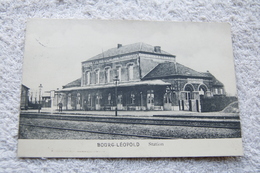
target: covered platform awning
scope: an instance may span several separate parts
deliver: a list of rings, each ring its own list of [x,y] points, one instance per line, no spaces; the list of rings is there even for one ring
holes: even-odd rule
[[[144,81],[139,81],[127,82],[123,83],[119,82],[117,85],[117,87],[126,87],[143,86],[147,85],[150,86],[154,86],[163,85],[161,86],[171,85],[171,83],[165,82],[161,80],[148,80]],[[69,88],[65,88],[58,91],[59,92],[69,91],[82,90],[95,89],[99,89],[112,88],[116,86],[115,83],[110,83],[112,84],[98,84],[100,85],[95,84],[87,86],[73,87]]]

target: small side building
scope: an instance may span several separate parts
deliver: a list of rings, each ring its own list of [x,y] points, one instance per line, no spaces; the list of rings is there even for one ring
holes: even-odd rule
[[[41,103],[43,108],[51,108],[52,105],[51,92],[49,91],[45,92],[44,92],[41,97]]]
[[[29,101],[29,89],[31,89],[26,86],[22,84],[21,87],[21,93],[20,108],[22,110],[26,110],[28,109]]]

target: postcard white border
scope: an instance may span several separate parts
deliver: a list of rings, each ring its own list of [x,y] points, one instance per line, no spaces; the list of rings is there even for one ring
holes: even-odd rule
[[[38,158],[86,158],[132,158],[143,157],[141,158],[150,157],[201,157],[224,156],[243,156],[242,142],[242,138],[225,138],[223,139],[187,139],[165,140],[38,140],[18,139],[18,157],[25,158],[23,157]]]

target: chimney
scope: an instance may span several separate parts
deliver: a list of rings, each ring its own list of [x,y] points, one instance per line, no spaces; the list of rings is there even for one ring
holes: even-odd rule
[[[154,52],[161,53],[161,47],[159,46],[154,46]]]
[[[122,44],[117,44],[117,48],[123,47],[122,46]]]

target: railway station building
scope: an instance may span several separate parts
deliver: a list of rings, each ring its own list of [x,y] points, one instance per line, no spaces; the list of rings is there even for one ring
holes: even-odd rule
[[[176,110],[200,112],[201,110],[200,100],[204,97],[213,97],[221,95],[225,95],[224,85],[209,72],[199,72],[176,62],[176,56],[163,51],[160,46],[154,46],[143,43],[137,43],[124,46],[119,43],[116,48],[112,48],[82,62],[82,73],[81,78],[64,85],[62,89],[58,91],[57,98],[62,103],[65,110],[114,110],[117,106],[117,110]]]

